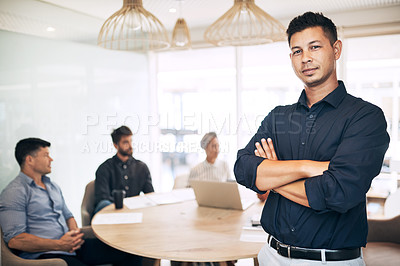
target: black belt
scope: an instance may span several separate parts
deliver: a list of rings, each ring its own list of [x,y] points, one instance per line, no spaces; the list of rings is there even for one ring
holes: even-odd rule
[[[273,236],[269,235],[268,240],[269,245],[276,250],[280,255],[288,258],[305,259],[309,260],[328,261],[338,261],[355,259],[361,256],[360,248],[350,249],[331,250],[313,249],[303,248],[287,245],[280,242],[276,239]],[[325,255],[325,260],[323,259]]]

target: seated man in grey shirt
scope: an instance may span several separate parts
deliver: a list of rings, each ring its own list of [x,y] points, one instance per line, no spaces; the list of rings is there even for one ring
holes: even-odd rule
[[[34,259],[61,258],[71,265],[101,264],[110,263],[121,263],[118,265],[141,265],[141,257],[125,253],[110,247],[95,238],[84,239],[84,235],[78,227],[73,215],[66,205],[60,188],[45,175],[51,173],[51,164],[53,160],[49,153],[50,142],[35,138],[28,138],[18,142],[15,149],[15,156],[21,168],[20,172],[16,178],[10,182],[0,195],[0,222],[4,235],[4,239],[10,248],[17,250],[21,258]]]

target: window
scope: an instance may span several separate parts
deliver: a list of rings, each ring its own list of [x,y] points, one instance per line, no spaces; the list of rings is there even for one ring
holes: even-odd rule
[[[236,99],[235,93],[236,89],[235,48],[214,48],[162,53],[158,54],[158,71],[157,78],[159,98],[160,127],[161,132],[160,143],[167,148],[162,151],[162,179],[172,181],[165,184],[171,187],[174,178],[181,174],[188,174],[191,168],[205,159],[205,154],[200,145],[200,140],[205,133],[212,131],[217,133],[220,144],[220,153],[219,158],[227,160],[232,169],[237,148],[236,143],[235,129]]]
[[[264,117],[277,105],[291,104],[297,101],[304,84],[293,73],[289,56],[290,51],[287,42],[278,42],[272,44],[253,46],[203,49],[162,53],[158,54],[158,74],[159,110],[161,117],[161,141],[169,144],[171,148],[163,154],[163,165],[168,164],[168,177],[171,181],[176,175],[187,172],[196,164],[204,160],[205,156],[199,144],[201,138],[207,131],[216,131],[220,139],[222,159],[226,159],[233,170],[237,150],[243,147],[255,133]],[[392,159],[399,160],[400,154],[399,118],[400,114],[400,54],[396,44],[400,43],[400,35],[379,36],[345,39],[342,56],[338,63],[338,77],[344,80],[349,93],[377,105],[382,108],[388,121],[388,131],[391,136],[391,142],[385,163]],[[385,171],[390,171],[388,163]],[[394,185],[392,177],[389,181]]]

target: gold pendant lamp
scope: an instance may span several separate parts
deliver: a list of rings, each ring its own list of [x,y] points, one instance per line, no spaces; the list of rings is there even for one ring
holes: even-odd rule
[[[204,36],[205,40],[217,46],[240,46],[264,44],[278,41],[285,40],[285,29],[280,22],[268,14],[256,5],[254,0],[234,0],[234,6],[230,9],[210,26],[206,30]]]
[[[183,18],[179,18],[177,21],[173,30],[172,38],[171,47],[183,49],[191,48],[191,42],[190,33],[186,22]]]
[[[123,0],[123,7],[106,20],[101,29],[98,38],[98,45],[107,49],[120,50],[143,52],[167,49],[170,46],[167,33],[165,28],[159,20],[152,14],[143,8],[142,0]]]
[[[177,0],[179,3],[179,17],[177,21],[173,30],[172,36],[171,47],[181,49],[186,49],[191,48],[191,41],[189,29],[185,20],[182,15],[182,5],[184,1],[182,0]]]

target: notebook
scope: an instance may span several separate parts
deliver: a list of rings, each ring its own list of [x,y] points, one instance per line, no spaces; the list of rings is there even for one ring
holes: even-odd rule
[[[193,189],[195,194],[196,200],[199,206],[212,207],[230,209],[245,210],[250,206],[258,200],[255,198],[241,198],[237,182],[219,182],[211,181],[189,180],[189,184]]]

